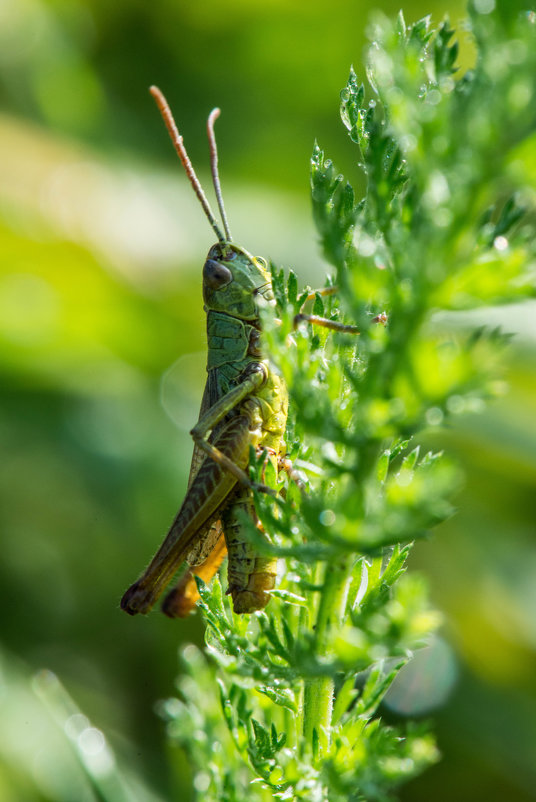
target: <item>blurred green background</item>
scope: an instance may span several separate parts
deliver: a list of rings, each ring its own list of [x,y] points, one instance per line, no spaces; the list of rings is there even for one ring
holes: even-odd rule
[[[174,109],[192,159],[205,185],[209,185],[205,118],[215,104],[224,110],[217,127],[223,188],[234,238],[250,250],[296,270],[303,282],[321,283],[326,270],[317,252],[309,202],[308,162],[315,137],[355,185],[361,182],[353,148],[338,117],[338,95],[352,63],[360,74],[367,19],[375,9],[396,14],[398,2],[273,0],[206,0],[202,3],[129,0],[0,0],[0,533],[2,548],[0,567],[0,801],[102,799],[102,782],[112,799],[182,799],[190,779],[180,754],[172,754],[153,705],[173,693],[178,643],[202,640],[200,617],[175,624],[158,614],[132,620],[118,609],[119,596],[150,557],[182,499],[192,449],[187,431],[195,420],[203,381],[205,339],[199,273],[213,236],[187,184],[146,87],[160,84]],[[463,419],[434,443],[458,455],[467,476],[457,515],[416,548],[412,564],[429,578],[432,598],[444,613],[443,647],[416,672],[385,714],[396,718],[405,708],[434,716],[443,762],[403,790],[403,800],[536,800],[536,414],[536,311],[530,305],[486,312],[482,318],[517,333],[508,363],[509,392],[481,415]],[[464,16],[464,3],[423,0],[403,4],[408,23],[430,12],[436,22],[447,12],[455,24]],[[440,684],[446,674],[457,678],[443,707],[435,712],[424,688]],[[461,63],[471,63],[471,46],[466,40]]]

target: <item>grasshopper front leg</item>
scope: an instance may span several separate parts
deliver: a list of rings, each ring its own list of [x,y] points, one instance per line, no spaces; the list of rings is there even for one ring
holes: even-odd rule
[[[305,298],[300,308],[299,313],[295,315],[293,324],[296,329],[300,323],[306,322],[312,325],[317,325],[337,332],[359,335],[360,331],[358,327],[331,320],[327,318],[312,314],[305,313],[304,310],[307,304],[315,299],[317,295],[324,296],[335,295],[338,291],[336,284],[316,290],[311,291]],[[386,324],[388,320],[387,314],[384,311],[373,318],[371,322],[376,323]]]
[[[305,322],[323,327],[337,332],[359,335],[360,331],[358,327],[325,318],[320,316],[307,314],[301,312],[294,316],[294,329],[301,323]],[[371,322],[376,323],[386,324],[388,319],[385,312],[373,318]]]

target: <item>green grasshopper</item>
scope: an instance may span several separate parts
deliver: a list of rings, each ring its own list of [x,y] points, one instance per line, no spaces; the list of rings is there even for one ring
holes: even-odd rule
[[[287,389],[262,349],[260,305],[275,314],[275,302],[271,279],[265,260],[254,256],[232,242],[221,193],[214,125],[220,109],[212,110],[207,123],[213,183],[223,227],[221,231],[193,168],[166,100],[158,88],[149,89],[161,113],[175,148],[218,241],[209,251],[203,270],[203,298],[207,316],[208,374],[198,422],[192,430],[194,448],[186,497],[162,544],[141,578],[128,589],[121,600],[121,607],[130,614],[147,613],[158,599],[185,559],[191,567],[165,598],[162,609],[169,617],[182,617],[190,612],[198,598],[194,573],[207,582],[211,579],[228,552],[228,587],[235,613],[251,613],[264,608],[275,585],[277,560],[257,554],[244,531],[244,513],[257,522],[252,491],[255,486],[246,473],[251,448],[266,461],[263,475],[269,477],[269,485],[256,485],[257,489],[274,494],[277,488],[279,471],[283,469],[293,476],[289,461],[284,459],[284,437],[288,407]],[[353,334],[359,334],[357,327],[302,313],[295,316],[295,326],[302,321]],[[337,288],[327,286],[320,294],[332,294]],[[385,315],[379,315],[374,321],[385,322]],[[316,297],[314,292],[304,300]]]
[[[259,486],[266,492],[275,492],[286,425],[288,402],[285,385],[262,351],[259,304],[276,309],[271,279],[265,259],[257,258],[233,243],[224,208],[219,179],[214,123],[219,115],[219,109],[212,110],[207,124],[214,187],[224,231],[219,226],[192,166],[167,102],[157,86],[150,88],[187,175],[218,240],[209,251],[203,270],[203,293],[207,322],[208,355],[207,378],[198,422],[191,432],[195,444],[186,496],[162,544],[143,575],[124,594],[120,606],[131,615],[148,612],[169,583],[185,559],[192,568],[164,600],[163,611],[171,617],[185,616],[197,601],[192,571],[208,581],[217,570],[228,550],[228,583],[235,613],[251,613],[266,607],[275,584],[277,559],[257,555],[244,533],[243,512],[256,520],[251,482],[246,472],[251,447],[272,466],[263,473],[271,478],[271,486]]]

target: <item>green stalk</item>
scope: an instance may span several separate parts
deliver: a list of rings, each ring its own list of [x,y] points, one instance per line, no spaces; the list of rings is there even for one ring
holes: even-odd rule
[[[300,744],[301,733],[304,732],[305,722],[305,716],[304,712],[305,704],[305,684],[303,679],[300,678],[298,694],[297,693],[298,707],[295,726],[296,734],[296,742]],[[298,620],[298,631],[300,634],[306,631],[308,615],[306,609],[302,607],[299,609]]]
[[[324,576],[324,584],[320,600],[315,629],[315,651],[319,657],[329,658],[333,652],[332,644],[334,635],[344,614],[347,598],[352,560],[351,556],[339,557],[334,565],[325,565]],[[306,681],[304,699],[304,735],[313,753],[317,750],[316,758],[327,755],[331,740],[331,722],[333,706],[334,680],[329,676],[322,676]]]

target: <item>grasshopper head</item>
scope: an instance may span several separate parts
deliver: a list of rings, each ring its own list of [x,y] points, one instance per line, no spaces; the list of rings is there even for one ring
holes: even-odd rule
[[[212,228],[218,238],[218,242],[210,249],[203,271],[203,292],[206,309],[225,313],[243,320],[256,321],[259,317],[259,303],[275,304],[271,281],[271,276],[263,259],[254,257],[244,249],[232,243],[230,231],[225,212],[219,179],[217,150],[214,129],[214,123],[220,113],[219,109],[212,109],[207,122],[207,131],[209,140],[211,168],[215,193],[223,225],[222,231],[211,209],[202,187],[191,163],[168,104],[160,90],[154,86],[149,89],[161,113],[175,148],[193,188]]]
[[[270,274],[264,259],[253,256],[232,242],[225,241],[215,244],[209,251],[203,270],[203,296],[207,310],[222,312],[244,320],[256,320],[259,316],[258,303],[263,301],[271,304],[274,300]]]

